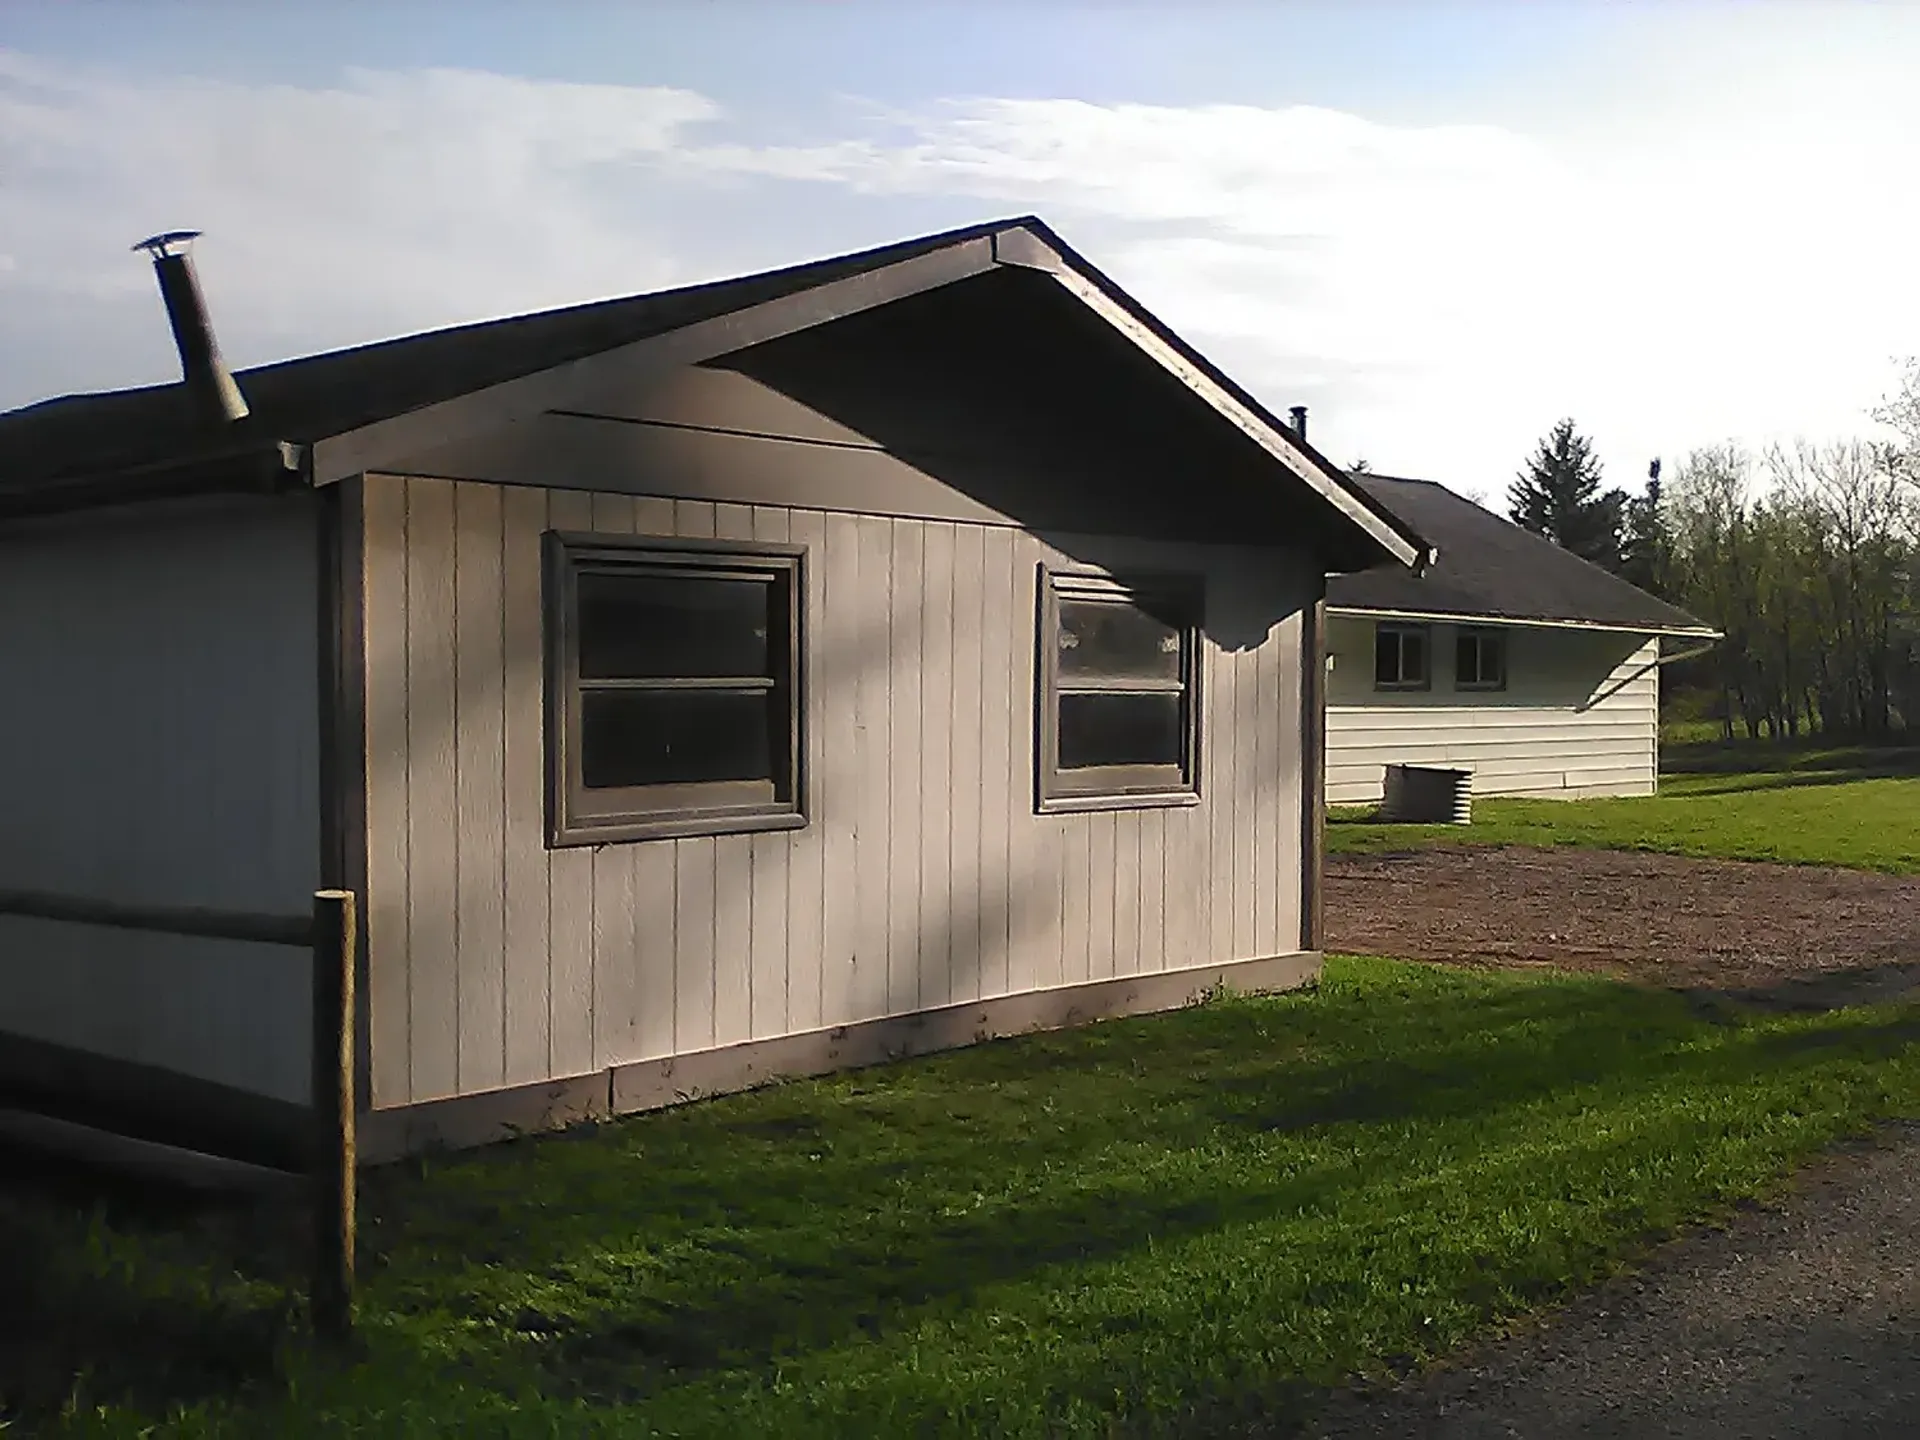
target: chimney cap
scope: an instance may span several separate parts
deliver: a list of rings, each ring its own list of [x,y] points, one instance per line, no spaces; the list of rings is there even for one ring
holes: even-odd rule
[[[194,230],[175,230],[154,235],[131,246],[132,252],[145,251],[157,259],[176,253],[172,247],[182,246],[200,236],[202,232]]]

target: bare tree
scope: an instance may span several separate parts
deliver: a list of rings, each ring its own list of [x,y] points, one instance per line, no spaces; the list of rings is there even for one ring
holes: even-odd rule
[[[1793,737],[1805,731],[1883,737],[1895,728],[1920,722],[1920,687],[1916,687],[1916,554],[1920,552],[1919,493],[1890,462],[1887,447],[1856,440],[1818,446],[1802,441],[1768,450],[1761,463],[1771,484],[1762,491],[1754,485],[1752,459],[1732,445],[1696,450],[1679,466],[1659,503],[1671,553],[1669,572],[1674,599],[1715,622],[1728,637],[1703,665],[1718,694],[1725,734],[1740,726],[1751,736]]]

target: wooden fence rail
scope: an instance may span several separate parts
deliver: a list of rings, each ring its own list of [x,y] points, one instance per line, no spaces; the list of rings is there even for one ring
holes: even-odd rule
[[[310,1307],[314,1331],[328,1340],[342,1339],[352,1330],[356,1231],[356,1100],[354,1090],[354,1034],[357,913],[352,891],[317,891],[308,916],[272,915],[193,908],[120,904],[41,892],[0,890],[0,914],[199,938],[258,942],[310,949],[312,979],[312,1112],[316,1135],[311,1174],[313,1235]]]

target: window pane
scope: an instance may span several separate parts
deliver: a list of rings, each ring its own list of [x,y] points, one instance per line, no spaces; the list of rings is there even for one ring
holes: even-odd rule
[[[1174,692],[1147,694],[1082,693],[1059,696],[1059,764],[1062,770],[1121,765],[1178,765],[1182,762],[1181,727],[1181,695]]]
[[[1464,634],[1457,637],[1456,678],[1458,684],[1480,684],[1482,677],[1480,671],[1480,644],[1476,636]]]
[[[589,789],[772,779],[786,768],[783,755],[776,764],[774,706],[786,704],[783,694],[762,692],[586,690],[581,697],[582,782]]]
[[[1480,637],[1480,681],[1491,686],[1505,686],[1505,647],[1506,637],[1502,635],[1489,635]]]
[[[1422,683],[1426,677],[1426,637],[1422,632],[1410,631],[1401,634],[1402,662],[1400,679],[1403,683],[1414,684]]]
[[[1375,677],[1377,684],[1394,684],[1400,681],[1400,670],[1399,631],[1376,630],[1376,654]]]
[[[1062,678],[1110,677],[1179,679],[1181,659],[1179,631],[1129,603],[1062,599],[1059,605],[1059,672]]]
[[[621,574],[587,571],[579,576],[579,665],[581,678],[682,678],[771,675],[769,637],[773,585],[753,579],[688,578],[666,574]]]

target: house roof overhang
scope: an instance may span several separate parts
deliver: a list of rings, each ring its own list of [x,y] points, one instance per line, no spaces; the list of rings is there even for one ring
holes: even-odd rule
[[[1466,611],[1410,610],[1334,605],[1327,606],[1329,616],[1420,624],[1445,623],[1488,628],[1536,628],[1641,635],[1652,637],[1712,641],[1724,639],[1724,632],[1705,626],[1676,626],[1594,621],[1544,616],[1511,616]]]
[[[1349,536],[1336,568],[1349,571],[1381,565],[1421,572],[1434,552],[1424,539],[1039,221],[1025,216],[742,279],[420,335],[239,373],[254,413],[216,434],[189,422],[183,386],[67,398],[0,416],[0,517],[243,486],[284,484],[289,474],[314,487],[398,465],[411,453],[531,420],[577,399],[608,374],[630,383],[636,375],[701,363],[1006,267],[1038,272],[1260,450]]]

